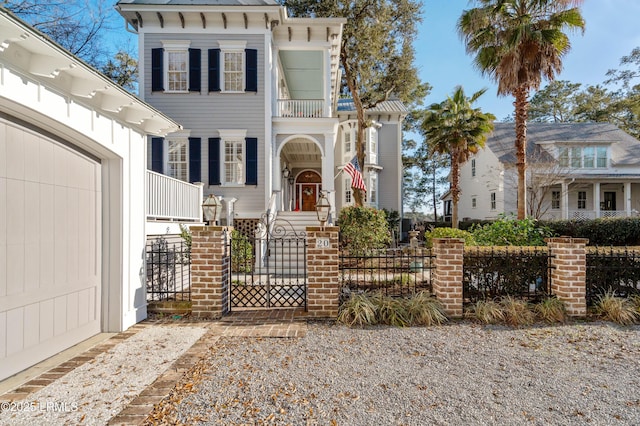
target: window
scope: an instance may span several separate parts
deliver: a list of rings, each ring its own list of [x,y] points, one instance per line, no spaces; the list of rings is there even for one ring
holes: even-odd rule
[[[349,128],[344,131],[344,154],[347,158],[351,155],[352,151],[352,132],[350,128]]]
[[[586,209],[586,202],[587,198],[586,191],[579,191],[578,194],[578,206],[577,204],[578,209]]]
[[[608,164],[608,150],[606,146],[589,146],[585,147],[563,147],[558,150],[558,158],[560,166],[564,167],[581,168],[606,168]]]
[[[472,207],[473,208],[475,209],[477,206],[477,199],[476,197],[472,197],[471,201]]]
[[[372,206],[376,207],[378,202],[377,197],[377,173],[374,172],[370,177],[368,190],[366,194],[369,199],[369,202]]]
[[[188,144],[187,140],[181,139],[169,140],[167,142],[168,153],[167,164],[167,175],[183,181],[188,181]]]
[[[596,167],[601,168],[606,168],[607,166],[608,161],[607,154],[607,148],[605,147],[597,147],[596,150],[597,155],[596,158]]]
[[[177,92],[179,91],[184,92],[188,91],[188,73],[187,50],[166,50],[167,62],[167,91],[172,92]]]
[[[235,50],[231,51],[223,51],[223,68],[222,79],[223,83],[222,87],[224,92],[240,92],[244,91],[244,50]]]
[[[244,184],[244,140],[224,140],[224,159],[223,163],[224,171],[223,175],[224,177],[223,184],[240,185]]]
[[[491,210],[496,210],[496,194],[495,192],[491,192],[490,195],[490,200]]]
[[[559,210],[560,209],[561,195],[560,191],[552,191],[551,204],[551,208],[555,210]]]
[[[474,177],[476,176],[476,161],[477,160],[473,159],[471,161],[471,176]]]
[[[349,205],[352,201],[352,200],[351,179],[349,177],[347,180],[346,178],[344,182],[345,186],[345,203]]]

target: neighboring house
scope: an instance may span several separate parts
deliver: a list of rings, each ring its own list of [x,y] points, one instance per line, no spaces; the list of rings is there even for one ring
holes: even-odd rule
[[[528,159],[527,178],[527,215],[542,219],[591,219],[605,217],[623,217],[636,216],[640,208],[640,142],[615,126],[607,123],[527,123],[527,155]],[[496,123],[494,131],[487,141],[485,149],[478,152],[461,168],[459,212],[461,219],[494,219],[503,213],[516,215],[517,211],[517,172],[515,168],[515,131],[513,123]],[[451,203],[449,194],[444,197],[445,214]]]
[[[5,10],[0,8],[0,194],[0,381],[99,332],[121,332],[147,316],[143,276],[145,233],[145,160],[147,134],[161,135],[178,130],[177,123],[130,94]]]
[[[243,228],[242,222],[252,223],[268,211],[314,212],[320,191],[327,191],[334,218],[338,208],[351,203],[349,183],[339,170],[355,155],[355,115],[348,104],[338,101],[341,74],[338,66],[344,18],[289,18],[283,6],[272,0],[220,0],[216,1],[168,0],[121,0],[115,7],[139,36],[140,93],[145,100],[181,123],[185,129],[162,138],[153,138],[149,141],[148,168],[189,183],[202,182],[204,195],[214,194],[222,198],[224,210],[220,223]],[[392,101],[381,105],[368,115],[376,122],[369,130],[368,155],[363,170],[368,189],[368,203],[378,207],[401,211],[401,122],[407,110],[400,103]]]

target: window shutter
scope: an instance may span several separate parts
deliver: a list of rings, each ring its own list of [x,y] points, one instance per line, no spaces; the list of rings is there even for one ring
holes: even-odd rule
[[[164,91],[164,71],[163,62],[164,48],[152,48],[151,63],[152,84],[151,91]]]
[[[209,92],[218,92],[221,90],[220,83],[220,49],[208,49],[208,88]]]
[[[192,183],[197,182],[201,182],[201,138],[189,138],[189,181]]]
[[[258,76],[257,53],[257,49],[247,49],[245,50],[246,86],[245,91],[250,92],[258,92]]]
[[[209,185],[221,185],[220,174],[220,138],[209,138]]]
[[[257,156],[258,152],[257,147],[257,138],[246,138],[246,170],[245,185],[258,185],[258,163]]]
[[[164,139],[159,137],[153,137],[151,140],[151,170],[158,173],[163,173],[163,162],[164,164],[163,151]]]
[[[199,92],[201,89],[201,49],[193,49],[189,48],[189,91],[194,91]]]

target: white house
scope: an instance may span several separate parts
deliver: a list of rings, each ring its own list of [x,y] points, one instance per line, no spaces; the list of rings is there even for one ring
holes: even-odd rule
[[[528,123],[527,130],[528,183],[527,196],[527,212],[529,216],[544,219],[589,219],[605,217],[623,217],[636,216],[640,210],[640,141],[609,123]],[[515,129],[513,123],[496,123],[494,131],[487,140],[486,147],[473,156],[461,167],[460,183],[459,218],[464,219],[493,219],[503,213],[516,215],[517,211],[517,176],[515,166]],[[449,195],[445,199],[445,216],[450,208],[451,200]]]
[[[146,317],[146,301],[144,295],[145,193],[145,164],[147,134],[162,136],[180,129],[175,121],[133,96],[5,10],[0,7],[0,381],[97,333],[122,331]]]
[[[190,183],[202,182],[204,195],[213,194],[222,198],[225,210],[221,222],[247,229],[267,211],[291,218],[314,211],[320,191],[327,192],[334,216],[338,208],[354,203],[350,196],[351,187],[339,170],[354,156],[354,115],[349,104],[338,100],[341,76],[339,58],[344,18],[291,18],[284,7],[273,0],[203,0],[120,0],[116,7],[131,29],[139,34],[140,97],[183,124],[184,130],[149,140],[148,168],[156,172]],[[367,185],[369,205],[401,212],[401,123],[407,111],[399,102],[389,101],[367,113],[376,122],[369,130],[367,161],[362,167]]]

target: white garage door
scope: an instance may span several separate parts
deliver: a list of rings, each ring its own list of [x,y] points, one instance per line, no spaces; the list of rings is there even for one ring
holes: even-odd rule
[[[101,167],[99,161],[40,131],[0,117],[0,380],[7,377],[87,338],[100,332],[101,253]]]

